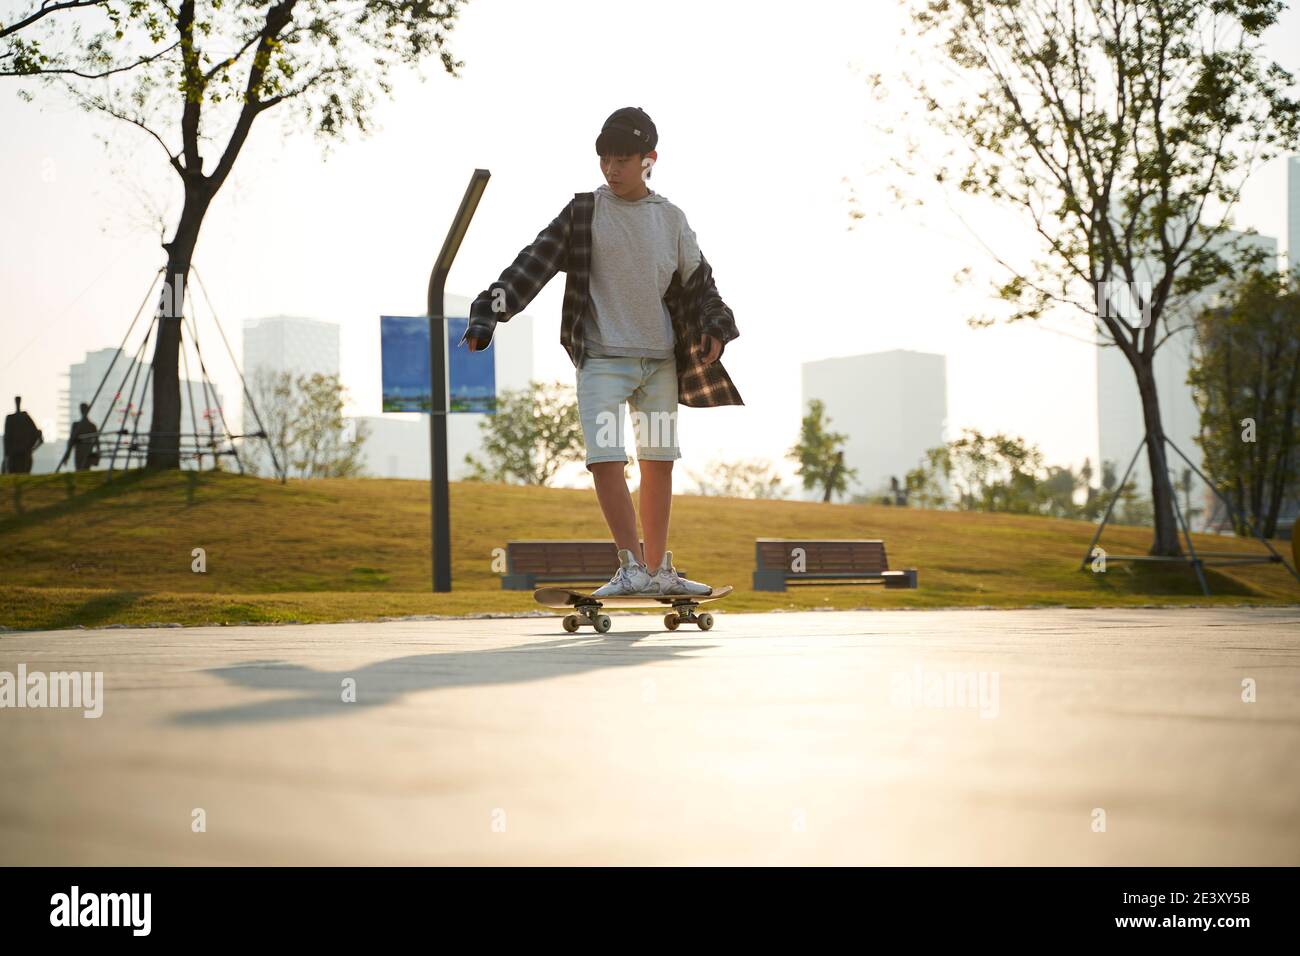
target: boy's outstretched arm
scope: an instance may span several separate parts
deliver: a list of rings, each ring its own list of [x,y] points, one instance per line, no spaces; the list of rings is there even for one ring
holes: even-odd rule
[[[498,279],[472,301],[465,338],[471,351],[481,350],[489,345],[497,323],[507,321],[526,307],[558,271],[564,271],[567,262],[573,202],[569,202],[548,226],[540,232],[531,244],[523,249]]]

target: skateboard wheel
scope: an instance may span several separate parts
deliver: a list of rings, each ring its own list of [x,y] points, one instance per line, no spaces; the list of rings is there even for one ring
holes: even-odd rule
[[[679,624],[679,618],[677,614],[673,612],[670,612],[664,616],[664,624],[667,629],[672,630],[676,630]]]
[[[699,615],[697,623],[700,630],[705,631],[709,630],[713,625],[713,617],[711,613],[705,612]]]
[[[594,622],[595,630],[601,633],[606,633],[610,630],[612,623],[611,618],[605,614],[600,614],[595,617]]]
[[[570,614],[563,617],[563,626],[565,631],[571,633],[576,632],[582,624],[576,615]]]

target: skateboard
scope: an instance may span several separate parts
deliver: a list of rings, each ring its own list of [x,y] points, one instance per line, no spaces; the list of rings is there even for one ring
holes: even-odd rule
[[[588,592],[556,587],[538,589],[534,593],[535,600],[548,607],[559,609],[572,609],[573,613],[566,615],[562,622],[565,630],[571,634],[584,625],[592,626],[599,633],[609,632],[612,623],[610,617],[601,611],[602,607],[638,608],[669,606],[673,608],[664,616],[664,625],[670,630],[676,630],[681,623],[695,623],[701,631],[708,631],[713,625],[713,615],[707,612],[695,614],[699,605],[724,598],[733,591],[733,587],[726,586],[706,595],[657,595],[653,594],[595,597]]]

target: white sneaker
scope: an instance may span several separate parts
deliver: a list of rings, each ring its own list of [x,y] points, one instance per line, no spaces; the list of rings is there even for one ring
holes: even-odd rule
[[[629,549],[619,549],[618,554],[620,566],[608,583],[592,592],[593,597],[621,596],[659,593],[659,582],[633,554]]]
[[[660,586],[660,593],[671,595],[689,595],[704,596],[712,593],[712,587],[686,578],[677,572],[673,564],[672,551],[666,551],[660,565],[656,570],[653,576]]]

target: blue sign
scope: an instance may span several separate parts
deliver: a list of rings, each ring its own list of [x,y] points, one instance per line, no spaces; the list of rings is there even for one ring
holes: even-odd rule
[[[384,412],[429,412],[431,408],[429,353],[429,321],[427,317],[381,316],[382,408]],[[449,384],[448,411],[456,412],[496,413],[495,363],[495,342],[483,351],[472,353],[465,347],[457,347],[468,326],[468,318],[461,317],[445,319],[449,360]]]

